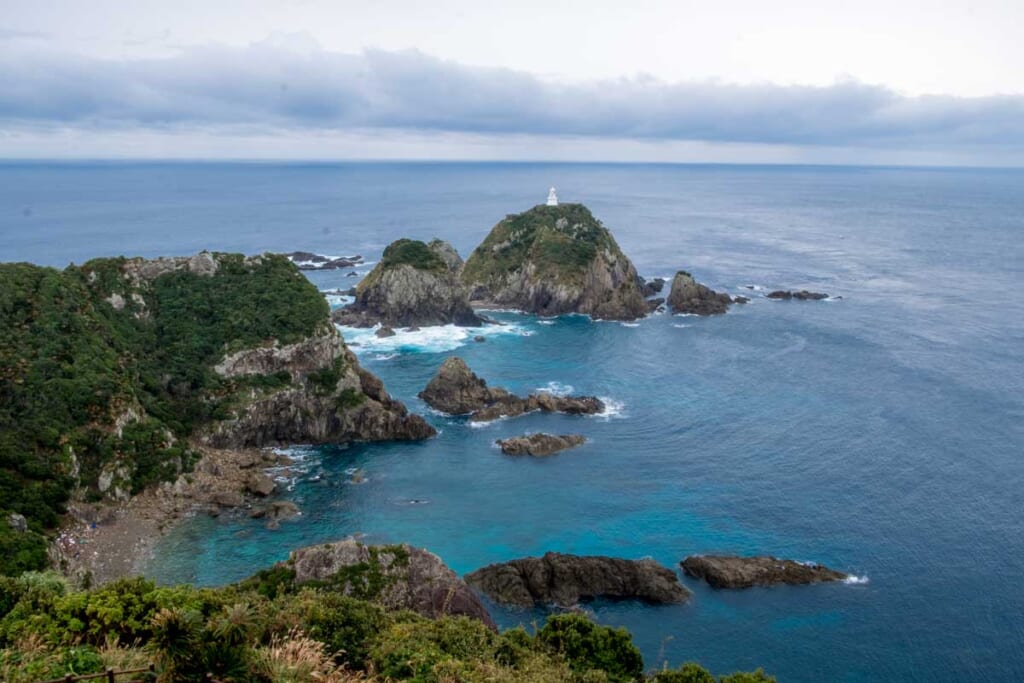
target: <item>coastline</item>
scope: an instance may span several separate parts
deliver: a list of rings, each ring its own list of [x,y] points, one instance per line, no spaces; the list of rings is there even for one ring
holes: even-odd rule
[[[290,465],[292,460],[269,449],[225,450],[194,446],[204,454],[191,472],[184,473],[173,483],[167,482],[146,490],[118,504],[71,503],[67,521],[50,545],[51,564],[76,584],[87,586],[102,585],[119,579],[143,575],[159,540],[179,523],[197,514],[217,515],[234,511],[248,512],[255,516],[266,516],[274,490],[267,487],[266,469]]]

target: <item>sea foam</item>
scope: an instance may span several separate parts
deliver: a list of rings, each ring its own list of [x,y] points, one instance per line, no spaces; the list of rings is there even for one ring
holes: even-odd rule
[[[393,336],[381,337],[376,336],[379,325],[372,328],[359,328],[335,325],[347,342],[359,344],[352,349],[360,356],[366,356],[374,360],[388,360],[401,353],[434,353],[450,351],[473,342],[474,337],[479,335],[487,339],[503,336],[530,336],[534,333],[517,324],[496,325],[472,328],[450,325],[424,327],[414,331],[398,328]]]

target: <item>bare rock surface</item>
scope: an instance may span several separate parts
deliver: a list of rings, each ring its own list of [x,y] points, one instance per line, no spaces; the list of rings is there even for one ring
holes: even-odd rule
[[[704,316],[725,313],[733,300],[728,294],[717,292],[702,284],[696,282],[690,274],[684,271],[679,271],[673,279],[667,302],[672,312],[676,314],[694,314]]]
[[[714,588],[747,588],[755,586],[769,586],[779,584],[799,585],[830,581],[840,581],[846,579],[848,575],[817,564],[809,564],[767,556],[740,557],[736,556],[689,556],[680,563],[687,575],[704,580]]]
[[[652,560],[631,560],[600,556],[579,556],[550,552],[539,558],[531,557],[490,565],[466,575],[466,582],[500,604],[527,607],[550,604],[567,607],[573,606],[582,601],[597,598],[634,599],[656,604],[683,603],[689,598],[690,592],[680,583],[676,573]]]
[[[453,356],[447,358],[423,391],[418,395],[432,408],[450,414],[469,414],[472,421],[488,421],[504,417],[511,417],[538,410],[546,412],[560,412],[568,414],[597,414],[605,409],[604,403],[595,397],[581,396],[558,396],[548,393],[531,394],[524,398],[515,395],[502,388],[488,387],[486,381],[474,374],[461,358]]]
[[[405,544],[380,546],[366,545],[352,538],[336,542],[312,546],[293,551],[286,565],[295,570],[295,583],[328,582],[333,588],[372,599],[393,610],[410,609],[431,618],[447,615],[464,615],[481,620],[491,628],[496,629],[494,622],[474,591],[436,555],[426,550]],[[371,585],[380,586],[376,595],[366,595],[365,588]]]
[[[576,434],[564,435],[553,435],[541,433],[526,435],[496,441],[503,453],[509,455],[527,455],[540,457],[547,456],[581,445],[587,441],[583,435]]]
[[[775,290],[766,295],[766,298],[785,300],[821,300],[829,297],[828,293],[813,292],[806,290],[793,291],[785,290]]]

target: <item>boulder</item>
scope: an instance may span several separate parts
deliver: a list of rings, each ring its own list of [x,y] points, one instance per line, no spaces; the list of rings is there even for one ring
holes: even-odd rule
[[[539,558],[530,557],[487,566],[465,576],[466,582],[500,604],[527,607],[552,604],[567,607],[595,598],[634,599],[655,604],[684,603],[690,596],[689,591],[681,585],[676,574],[653,560],[630,560],[599,556],[579,556],[550,552]]]
[[[375,332],[375,336],[379,338],[384,338],[396,336],[396,332],[391,327],[383,326]]]
[[[472,327],[484,324],[470,307],[467,291],[458,277],[463,264],[451,244],[438,240],[426,244],[418,240],[400,239],[389,245],[384,251],[381,260],[356,288],[355,300],[351,305],[334,310],[332,318],[337,324],[360,327],[369,327],[379,323],[391,327],[407,327],[452,324]]]
[[[821,300],[829,297],[828,293],[813,292],[806,290],[795,291],[783,290],[775,290],[766,295],[767,298],[785,300],[797,299],[798,300]]]
[[[232,508],[241,507],[244,503],[244,499],[243,494],[237,491],[224,490],[215,492],[211,498],[211,502],[216,505],[221,507]]]
[[[409,609],[431,618],[447,615],[464,615],[481,620],[491,628],[497,628],[475,592],[433,553],[404,544],[376,546],[366,545],[351,538],[337,542],[307,547],[292,552],[285,566],[295,570],[295,582],[299,584],[316,581],[348,594],[378,602],[390,610]]]
[[[446,359],[419,397],[434,409],[450,414],[469,414],[472,421],[488,421],[503,417],[511,417],[538,410],[546,412],[560,412],[570,414],[595,414],[604,410],[605,404],[595,397],[558,396],[548,393],[531,394],[525,398],[518,397],[504,389],[488,387],[487,382],[473,373],[461,358],[453,356]]]
[[[267,496],[273,493],[276,488],[275,482],[267,475],[261,472],[253,472],[248,477],[245,484],[246,491],[255,495],[263,497]]]
[[[680,270],[673,279],[667,303],[672,312],[678,314],[685,313],[705,316],[725,313],[732,302],[731,297],[727,294],[714,291],[702,284],[696,282],[690,273]]]
[[[579,434],[561,435],[552,435],[539,433],[529,435],[500,440],[496,441],[503,453],[509,455],[546,456],[581,445],[586,441],[585,437]]]
[[[795,585],[844,580],[848,575],[817,564],[809,564],[767,556],[740,557],[736,556],[689,556],[680,563],[687,575],[704,580],[714,588],[747,588],[755,586],[769,586],[779,584],[788,584]]]
[[[18,513],[10,513],[7,518],[7,522],[10,528],[19,533],[26,533],[28,530],[28,523],[26,517]]]
[[[609,231],[582,204],[560,204],[556,206],[540,205],[520,214],[508,216],[494,226],[486,238],[473,252],[462,269],[461,278],[474,300],[485,306],[516,309],[540,315],[549,316],[575,312],[601,319],[630,320],[645,316],[647,309],[636,269],[619,247]]]

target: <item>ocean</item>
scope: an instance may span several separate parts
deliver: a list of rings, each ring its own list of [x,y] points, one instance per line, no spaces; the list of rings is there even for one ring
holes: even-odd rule
[[[362,534],[367,542],[405,542],[429,548],[461,574],[490,563],[550,551],[655,559],[673,568],[690,553],[767,554],[825,564],[858,577],[850,583],[719,592],[684,576],[695,597],[686,605],[655,607],[629,602],[595,602],[584,607],[601,622],[629,627],[650,668],[696,660],[718,673],[761,666],[784,681],[936,681],[1013,680],[1024,676],[1024,181],[1024,172],[1003,170],[665,165],[413,163],[4,163],[0,164],[0,259],[59,266],[108,255],[178,255],[205,249],[251,253],[303,250],[377,260],[384,245],[400,237],[447,239],[466,257],[499,219],[543,202],[552,184],[563,201],[583,202],[606,224],[644,277],[667,276],[684,268],[715,289],[751,296],[752,302],[715,318],[657,315],[633,324],[500,313],[505,326],[485,329],[483,344],[463,329],[433,328],[380,340],[363,332],[344,331],[364,365],[383,379],[388,389],[439,428],[440,436],[426,443],[290,449],[299,462],[281,483],[305,513],[275,531],[247,518],[198,516],[163,539],[147,572],[159,581],[219,584],[243,578],[300,546]],[[523,393],[543,388],[605,397],[610,410],[594,418],[535,414],[478,426],[431,412],[415,395],[450,354],[457,354],[490,383]],[[502,457],[494,439],[540,430],[587,435],[587,445],[546,459]],[[826,302],[773,301],[762,294],[776,288],[828,291]],[[502,626],[540,623],[543,611],[493,609]],[[308,275],[321,290],[350,287],[358,279],[337,271]]]

